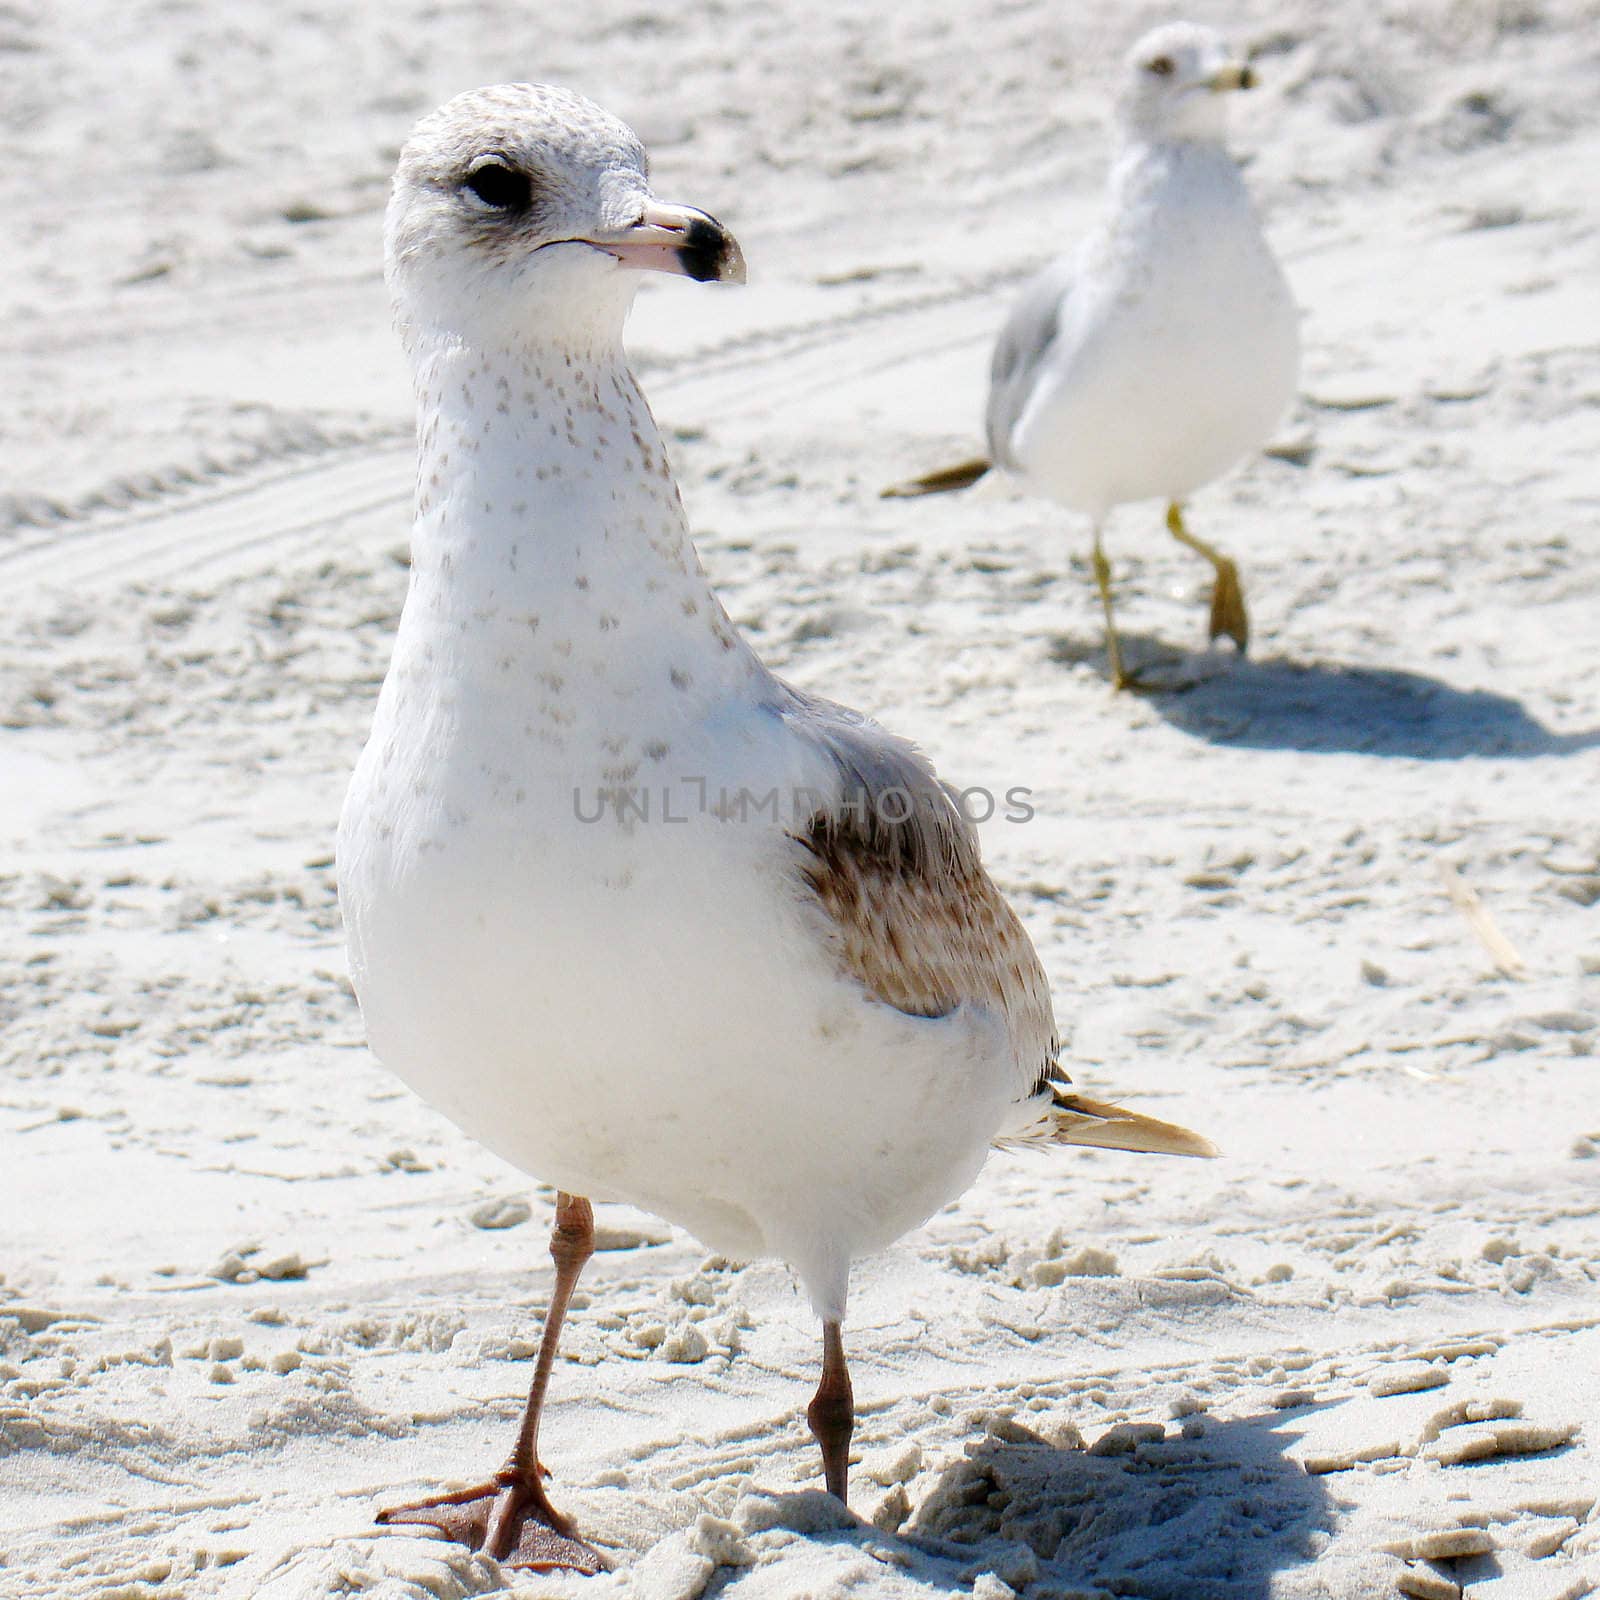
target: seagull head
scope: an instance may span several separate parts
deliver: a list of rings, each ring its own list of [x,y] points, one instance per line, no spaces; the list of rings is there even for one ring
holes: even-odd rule
[[[645,150],[629,128],[577,93],[551,86],[521,83],[469,90],[420,121],[401,152],[386,216],[386,275],[402,326],[471,342],[617,333],[643,271],[677,273],[699,281],[743,282],[744,259],[732,235],[704,211],[658,201],[650,190]]]
[[[1231,50],[1221,35],[1208,27],[1178,21],[1152,30],[1139,39],[1125,57],[1119,106],[1121,124],[1126,135],[1142,140],[1220,142],[1225,132],[1225,102],[1227,93],[1253,87],[1256,81],[1252,68]]]

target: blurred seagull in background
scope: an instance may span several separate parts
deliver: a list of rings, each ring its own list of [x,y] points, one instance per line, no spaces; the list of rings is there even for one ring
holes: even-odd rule
[[[1211,28],[1179,22],[1147,32],[1125,57],[1116,118],[1119,148],[1111,171],[1106,215],[1078,249],[1046,266],[1023,290],[999,336],[992,359],[986,422],[989,455],[886,489],[885,497],[915,497],[966,488],[997,466],[1016,475],[1026,487],[1088,516],[1093,523],[1093,570],[1103,606],[1111,677],[1119,689],[1129,684],[1114,621],[1110,569],[1102,544],[1103,521],[1116,505],[1160,496],[1171,535],[1212,563],[1215,573],[1209,629],[1247,650],[1250,624],[1235,562],[1187,530],[1183,500],[1265,443],[1294,396],[1299,361],[1298,317],[1288,284],[1263,234],[1241,175],[1224,145],[1227,95],[1255,84],[1254,73]]]
[[[1074,1094],[1062,1070],[1047,983],[1029,937],[981,865],[975,827],[918,750],[856,712],[788,687],[765,668],[719,605],[696,556],[660,436],[622,350],[623,321],[644,271],[742,282],[740,248],[712,217],[653,197],[639,140],[623,125],[571,91],[519,83],[465,93],[421,122],[402,151],[386,218],[387,275],[417,388],[419,464],[410,586],[374,720],[340,819],[339,879],[354,985],[378,1057],[486,1147],[557,1187],[554,1285],[521,1428],[506,1464],[475,1485],[389,1509],[380,1520],[445,1535],[520,1566],[597,1572],[604,1561],[545,1496],[538,1427],[566,1307],[595,1242],[590,1197],[626,1200],[681,1225],[722,1255],[784,1259],[803,1283],[823,1324],[822,1376],[807,1413],[831,1493],[844,1499],[854,1410],[841,1333],[851,1261],[887,1245],[966,1190],[994,1146],[1090,1145],[1188,1155],[1215,1153],[1195,1133]]]

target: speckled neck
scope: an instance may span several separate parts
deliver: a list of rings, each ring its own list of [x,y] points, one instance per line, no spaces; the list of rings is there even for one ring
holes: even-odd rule
[[[415,355],[419,406],[419,461],[412,586],[401,631],[430,633],[462,672],[556,677],[582,670],[587,698],[630,697],[666,681],[694,680],[704,692],[747,675],[755,661],[712,592],[690,542],[681,501],[654,421],[617,341],[597,338],[566,345],[550,343],[491,354],[459,342],[443,342]]]

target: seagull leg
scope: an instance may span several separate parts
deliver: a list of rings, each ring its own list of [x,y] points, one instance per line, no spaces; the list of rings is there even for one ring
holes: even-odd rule
[[[823,1368],[818,1388],[807,1410],[807,1420],[821,1450],[827,1491],[847,1504],[848,1451],[854,1424],[853,1393],[843,1350],[840,1321],[830,1320],[823,1324]]]
[[[1247,653],[1249,637],[1249,623],[1242,588],[1235,562],[1187,531],[1179,503],[1169,502],[1165,523],[1174,538],[1209,561],[1215,572],[1208,636],[1213,640],[1220,636],[1231,637],[1241,654]]]
[[[1116,631],[1113,613],[1110,566],[1103,550],[1100,526],[1096,525],[1091,559],[1092,567],[1103,609],[1109,668],[1114,689],[1120,690],[1129,687],[1131,681],[1124,668],[1119,638]]]
[[[579,1276],[595,1247],[592,1210],[588,1199],[559,1193],[550,1247],[555,1264],[555,1280],[532,1380],[515,1446],[505,1465],[486,1482],[379,1512],[379,1524],[421,1526],[515,1567],[539,1571],[568,1570],[591,1575],[604,1569],[600,1552],[574,1535],[572,1522],[552,1507],[544,1491],[537,1447],[540,1416],[566,1310]]]

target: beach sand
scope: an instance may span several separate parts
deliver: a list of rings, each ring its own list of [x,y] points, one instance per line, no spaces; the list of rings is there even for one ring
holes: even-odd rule
[[[1149,1597],[1451,1596],[1575,1600],[1600,1582],[1600,391],[1598,5],[1569,0],[1197,7],[1254,53],[1263,87],[1235,105],[1234,141],[1305,312],[1302,394],[1274,449],[1195,497],[1190,526],[1239,558],[1257,626],[1251,658],[1201,650],[1208,569],[1164,535],[1156,506],[1125,507],[1108,530],[1127,641],[1152,690],[1111,693],[1082,523],[997,481],[935,502],[881,502],[879,488],[975,448],[989,346],[1018,284],[1090,223],[1105,173],[1108,73],[1157,7],[733,5],[304,4],[0,6],[8,270],[0,287],[0,595],[0,1594],[44,1600],[463,1595]],[[853,1521],[826,1498],[803,1414],[819,1362],[817,1326],[783,1267],[729,1265],[650,1217],[612,1206],[568,1329],[543,1439],[553,1494],[616,1559],[601,1579],[517,1577],[462,1549],[373,1528],[376,1507],[495,1467],[508,1449],[547,1292],[549,1194],[465,1140],[369,1056],[344,970],[331,852],[343,786],[365,734],[406,582],[412,405],[381,282],[381,213],[396,150],[416,117],[462,87],[519,76],[569,82],[632,121],[653,151],[656,190],[719,215],[745,246],[747,290],[648,284],[629,341],[670,445],[705,562],[731,612],[776,670],[913,734],[959,786],[1028,790],[1032,820],[985,825],[986,859],[1040,946],[1077,1083],[1211,1135],[1226,1154],[1209,1165],[1085,1151],[996,1157],[965,1199],[856,1274],[846,1337],[860,1412]]]

